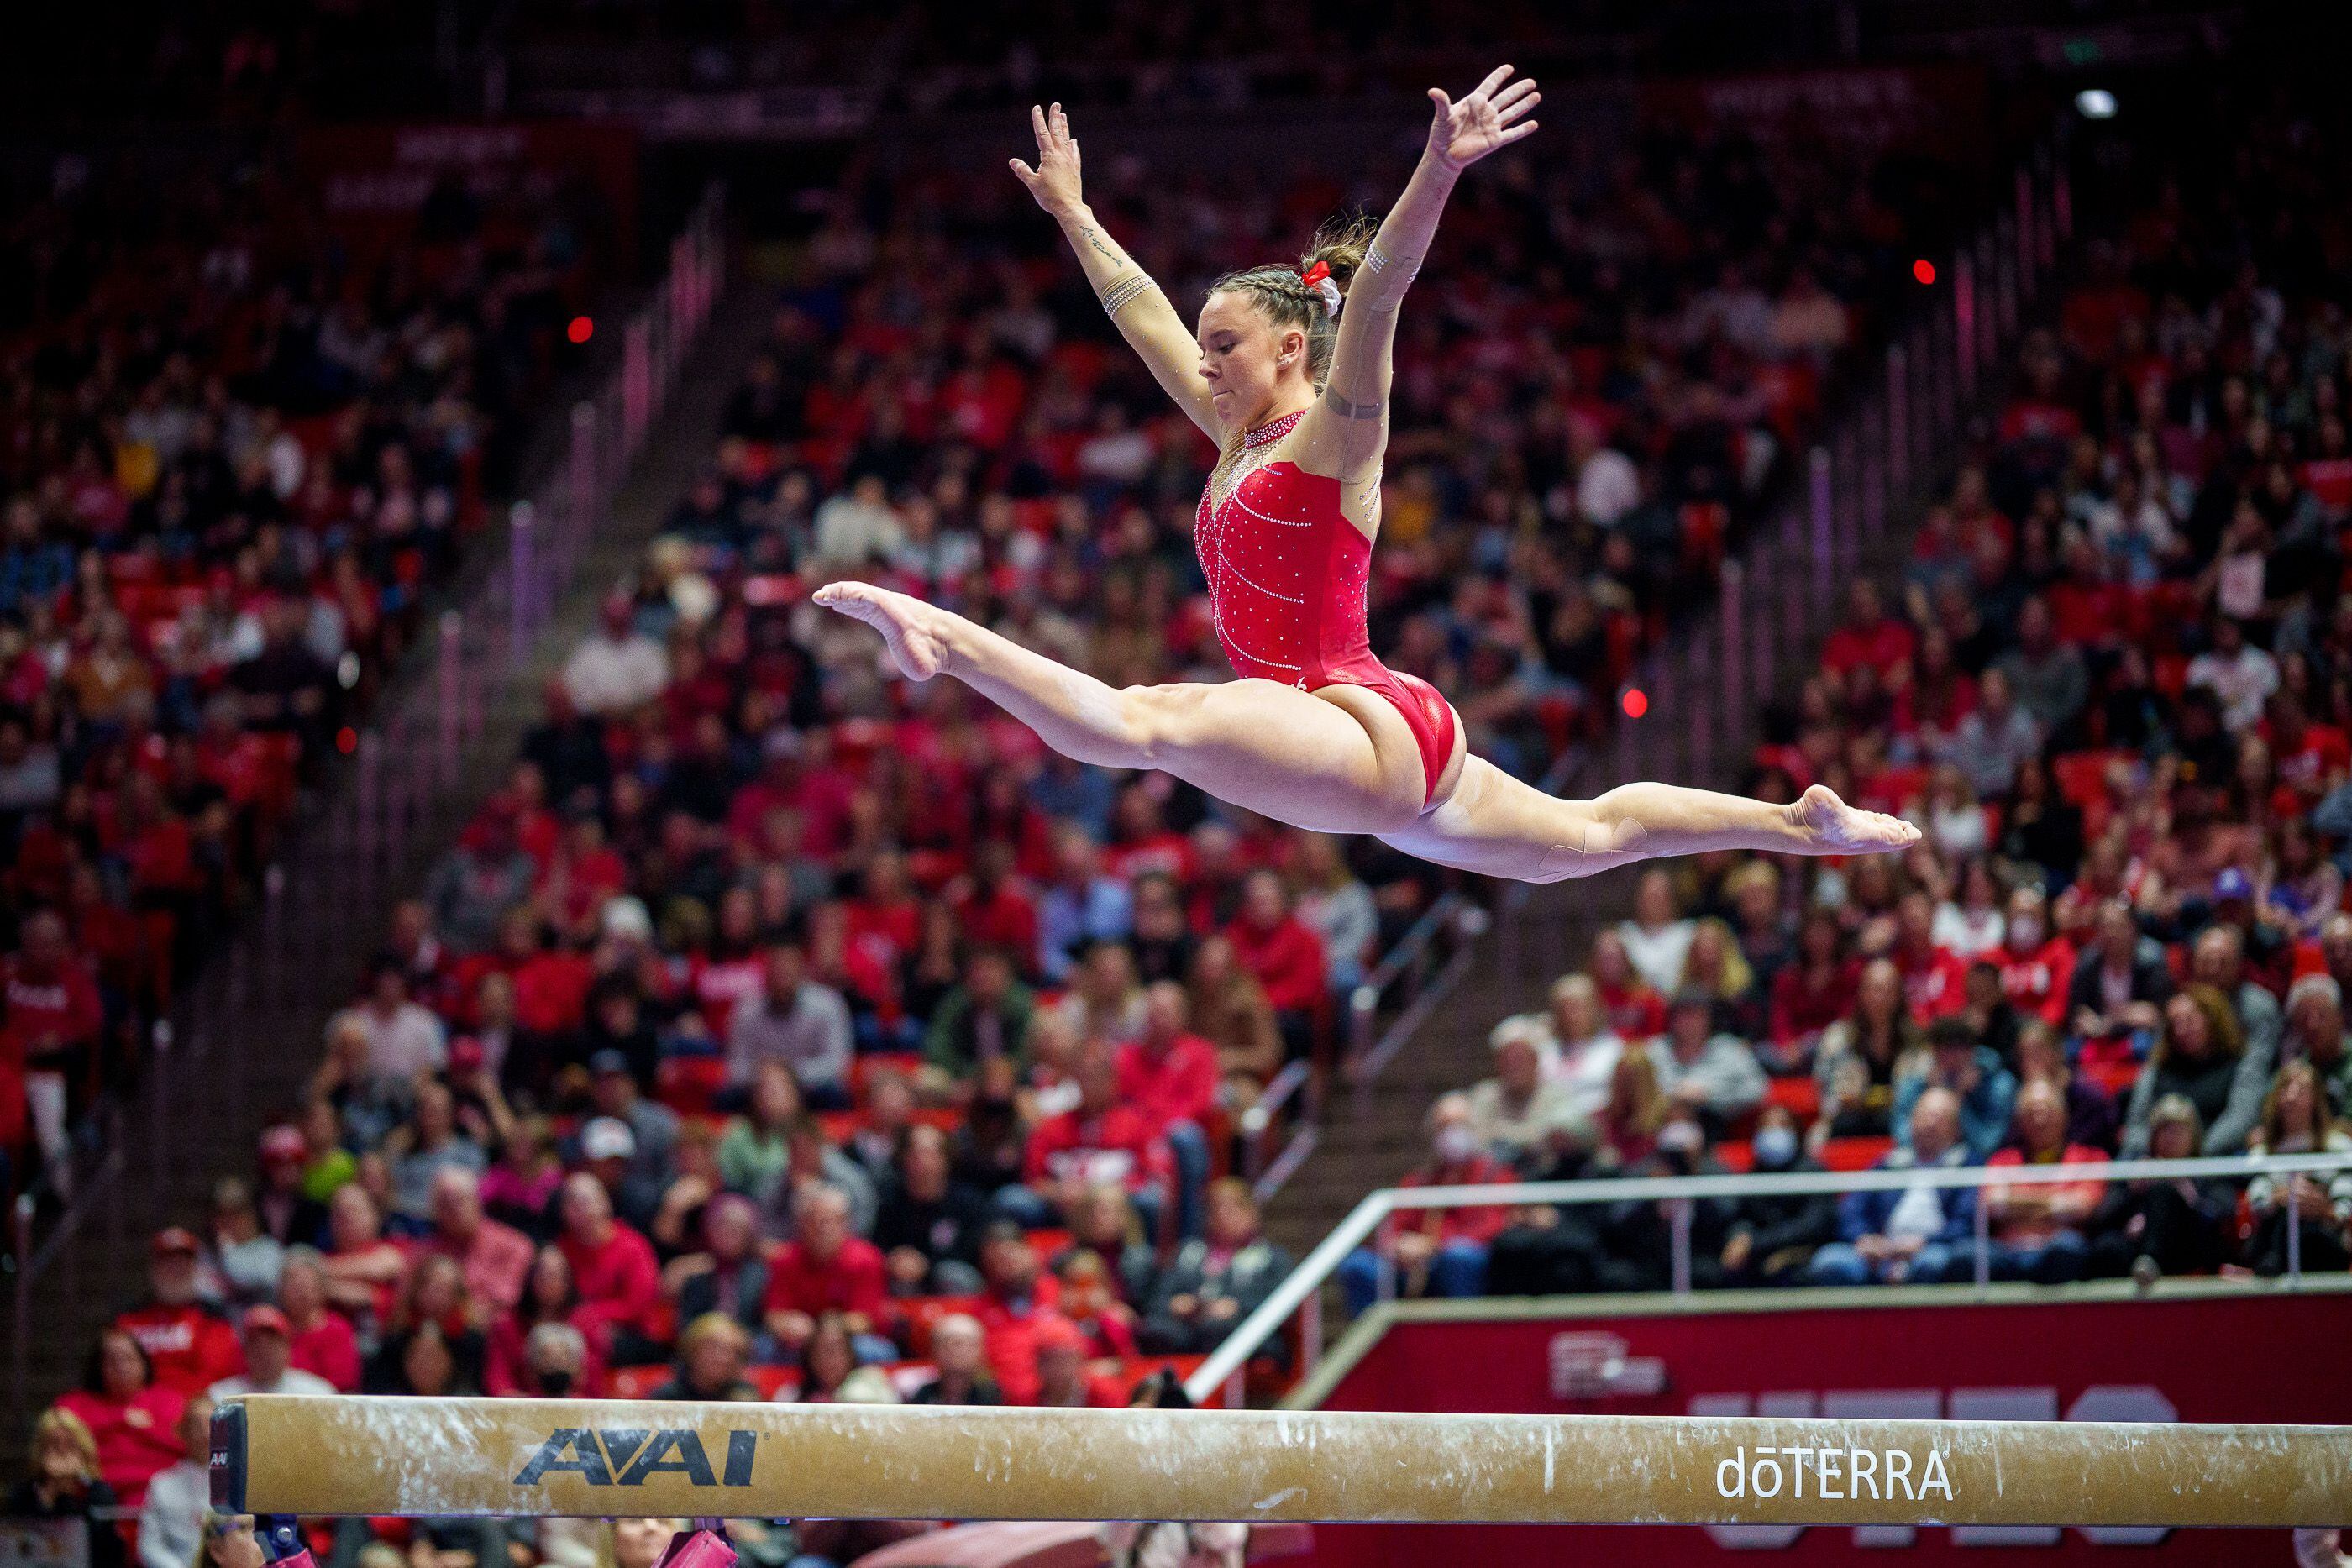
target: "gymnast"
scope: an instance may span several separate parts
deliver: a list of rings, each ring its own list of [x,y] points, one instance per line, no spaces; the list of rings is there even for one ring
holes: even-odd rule
[[[1820,855],[1894,852],[1921,836],[1901,819],[1855,809],[1819,784],[1785,805],[1659,783],[1626,783],[1590,801],[1553,799],[1466,750],[1455,710],[1425,681],[1385,668],[1368,647],[1367,597],[1370,552],[1379,527],[1397,311],[1430,246],[1450,190],[1467,166],[1534,133],[1537,87],[1503,65],[1458,102],[1436,88],[1426,149],[1393,209],[1368,237],[1362,220],[1326,225],[1301,264],[1255,267],[1216,280],[1191,334],[1160,287],[1107,233],[1083,200],[1079,149],[1061,104],[1031,111],[1038,161],[1010,160],[1012,172],[1062,229],[1106,311],[1164,390],[1221,452],[1197,511],[1196,543],[1219,642],[1241,679],[1115,689],[938,606],[864,582],[832,582],[814,601],[876,627],[904,677],[954,676],[1002,706],[1065,756],[1106,768],[1163,770],[1223,800],[1292,825],[1324,832],[1364,833],[1441,865],[1516,881],[1555,882],[1652,858],[1727,848]]]

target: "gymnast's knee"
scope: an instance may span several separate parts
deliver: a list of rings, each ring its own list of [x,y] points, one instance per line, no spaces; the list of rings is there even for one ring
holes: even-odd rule
[[[1162,765],[1171,750],[1189,745],[1199,734],[1199,717],[1205,688],[1198,684],[1126,686],[1118,692],[1118,737],[1147,767]]]
[[[1642,859],[1648,829],[1623,813],[1597,807],[1569,829],[1570,841],[1550,845],[1545,852],[1535,881],[1551,882],[1590,875]]]

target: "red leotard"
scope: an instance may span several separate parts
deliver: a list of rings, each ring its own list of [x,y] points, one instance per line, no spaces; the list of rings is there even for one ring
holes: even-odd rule
[[[1307,691],[1336,685],[1358,685],[1380,694],[1397,708],[1413,737],[1425,770],[1424,809],[1430,804],[1454,748],[1457,721],[1450,705],[1426,681],[1388,670],[1370,652],[1366,622],[1371,541],[1341,514],[1339,481],[1306,473],[1291,461],[1251,461],[1294,429],[1304,411],[1262,425],[1244,436],[1240,473],[1222,499],[1212,486],[1201,497],[1196,520],[1196,547],[1207,582],[1218,641],[1239,675],[1273,680]]]

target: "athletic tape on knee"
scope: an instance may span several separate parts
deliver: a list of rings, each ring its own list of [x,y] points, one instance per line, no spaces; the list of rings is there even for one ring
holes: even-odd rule
[[[1547,851],[1539,865],[1539,877],[1557,877],[1605,868],[1590,864],[1595,859],[1617,862],[1634,856],[1648,835],[1647,829],[1638,822],[1624,820],[1612,826],[1596,819],[1582,825],[1580,843],[1553,845]]]

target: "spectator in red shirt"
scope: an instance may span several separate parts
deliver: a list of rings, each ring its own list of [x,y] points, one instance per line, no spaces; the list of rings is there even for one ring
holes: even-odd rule
[[[533,1255],[532,1243],[521,1232],[485,1215],[477,1175],[467,1168],[445,1166],[434,1178],[430,1195],[433,1229],[425,1243],[425,1250],[445,1254],[460,1262],[468,1293],[493,1312],[503,1313],[520,1302]]]
[[[1037,1406],[1111,1408],[1124,1406],[1125,1397],[1115,1381],[1094,1371],[1087,1360],[1088,1343],[1083,1329],[1058,1315],[1041,1323],[1034,1337],[1035,1395],[1029,1402]]]
[[[1915,1019],[1925,1022],[1957,1011],[1965,1004],[1967,963],[1959,956],[1936,944],[1933,936],[1934,902],[1925,891],[1916,888],[1905,892],[1897,904],[1895,942],[1888,955],[1903,977],[1907,1009]]]
[[[329,1307],[318,1254],[308,1247],[290,1249],[280,1273],[278,1301],[289,1325],[290,1365],[318,1375],[342,1394],[358,1391],[362,1365],[352,1322]]]
[[[980,1256],[985,1292],[973,1315],[985,1332],[988,1361],[1006,1404],[1032,1403],[1037,1389],[1035,1343],[1041,1327],[1058,1317],[1059,1282],[1042,1270],[1034,1246],[1019,1225],[1004,1219],[991,1225]]]
[[[151,1247],[149,1301],[120,1315],[113,1325],[133,1338],[151,1364],[154,1381],[184,1396],[195,1395],[240,1370],[243,1355],[233,1327],[213,1306],[198,1300],[199,1249],[195,1237],[183,1228],[172,1227],[156,1233]]]
[[[1172,1165],[1166,1142],[1157,1136],[1143,1113],[1122,1098],[1116,1061],[1108,1044],[1097,1039],[1081,1046],[1073,1068],[1080,1100],[1071,1110],[1040,1122],[1030,1134],[1024,1161],[1024,1185],[1056,1212],[1066,1217],[1080,1190],[1093,1182],[1115,1182],[1126,1186],[1149,1235],[1158,1237],[1166,1178]]]
[[[97,1440],[100,1477],[113,1489],[122,1507],[136,1509],[142,1500],[150,1479],[184,1456],[176,1430],[187,1394],[157,1380],[152,1362],[132,1333],[118,1326],[102,1332],[86,1367],[82,1386],[63,1395],[57,1404],[80,1419]]]
[[[1781,969],[1772,981],[1769,1049],[1763,1052],[1769,1070],[1783,1073],[1801,1071],[1811,1063],[1822,1033],[1847,1013],[1857,992],[1861,965],[1846,953],[1844,933],[1833,910],[1816,908],[1808,912],[1800,928],[1795,959]]]
[[[484,1387],[490,1396],[509,1396],[535,1386],[531,1342],[539,1329],[551,1325],[570,1329],[580,1336],[582,1355],[572,1393],[592,1397],[602,1392],[607,1321],[583,1302],[568,1256],[558,1244],[546,1244],[536,1251],[521,1302],[492,1325],[486,1344]]]
[[[1590,968],[1599,1000],[1612,1031],[1628,1045],[1638,1045],[1664,1032],[1665,1007],[1663,997],[1634,969],[1622,937],[1614,929],[1602,931],[1594,938]]]
[[[55,911],[39,910],[24,919],[18,952],[0,960],[0,1058],[23,1075],[18,1084],[0,1084],[0,1141],[13,1149],[23,1136],[27,1106],[43,1163],[54,1168],[67,1153],[69,1100],[86,1091],[95,1069],[104,1014],[96,983],[70,951],[65,922]]]
[[[1189,1029],[1189,998],[1181,985],[1163,980],[1145,990],[1142,1030],[1138,1039],[1118,1050],[1117,1071],[1119,1098],[1138,1110],[1157,1135],[1165,1141],[1176,1169],[1178,1239],[1190,1239],[1200,1234],[1210,1155],[1206,1125],[1216,1106],[1221,1079],[1215,1046]]]
[[[1279,874],[1267,868],[1252,872],[1244,882],[1241,913],[1224,930],[1242,966],[1257,978],[1269,1004],[1274,1008],[1287,1053],[1294,1058],[1310,1055],[1328,1003],[1328,968],[1321,938],[1292,913],[1289,894]]]
[[[636,1364],[664,1359],[651,1334],[652,1317],[659,1298],[659,1272],[653,1249],[644,1235],[614,1218],[608,1192],[593,1175],[583,1171],[566,1178],[559,1198],[562,1231],[558,1245],[571,1267],[581,1304],[573,1321],[594,1343],[599,1334],[607,1335],[608,1354],[614,1364]]]
[[[1358,1249],[1342,1262],[1339,1272],[1351,1316],[1362,1313],[1379,1295],[1383,1264],[1392,1270],[1398,1296],[1475,1297],[1485,1292],[1489,1245],[1508,1221],[1507,1208],[1484,1206],[1402,1211],[1386,1224],[1372,1245]],[[1439,1096],[1428,1116],[1433,1157],[1402,1178],[1402,1186],[1447,1186],[1513,1182],[1516,1176],[1479,1149],[1469,1097],[1457,1092]]]
[[[1855,578],[1850,590],[1847,619],[1825,643],[1822,664],[1832,674],[1843,677],[1858,668],[1881,673],[1910,661],[1916,645],[1912,629],[1901,619],[1887,612],[1875,583],[1867,577]]]
[[[793,1195],[794,1239],[779,1248],[770,1262],[768,1284],[761,1309],[764,1324],[776,1352],[797,1355],[822,1313],[840,1312],[864,1360],[890,1360],[896,1351],[874,1332],[887,1296],[886,1261],[877,1247],[851,1232],[849,1195],[829,1182],[809,1181]]]
[[[2064,1283],[2082,1278],[2089,1256],[2085,1228],[2105,1199],[2105,1183],[2095,1180],[2066,1183],[1988,1186],[1984,1195],[1990,1231],[1990,1270],[1994,1280],[2029,1280],[2038,1283]],[[2029,1081],[2015,1098],[2011,1141],[1989,1157],[1988,1167],[2105,1163],[2105,1151],[2069,1141],[2067,1107],[2057,1087],[2045,1080]]]
[[[2021,1016],[2039,1019],[2053,1028],[2063,1028],[2068,992],[2077,956],[2072,941],[2049,927],[2046,899],[2040,888],[2029,884],[2017,887],[2009,897],[2003,943],[1990,956],[2000,967],[2003,992]]]

